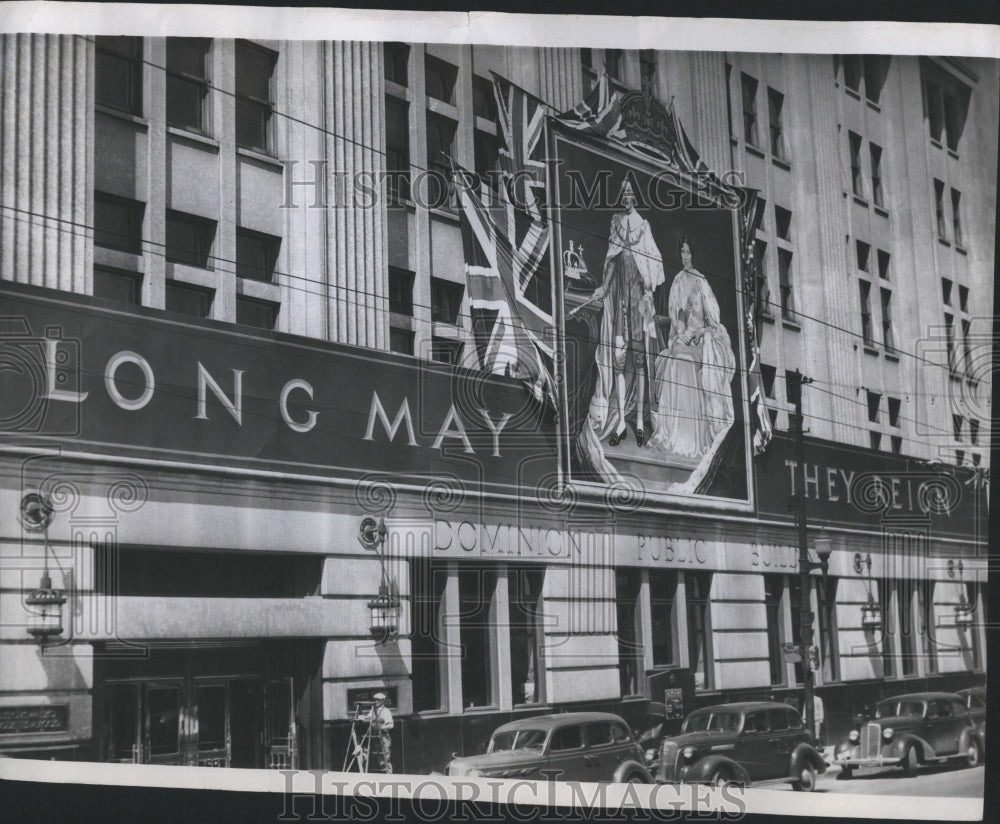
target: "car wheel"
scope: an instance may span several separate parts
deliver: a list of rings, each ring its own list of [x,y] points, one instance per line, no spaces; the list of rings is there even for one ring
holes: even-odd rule
[[[977,767],[981,762],[981,757],[980,748],[978,742],[974,740],[970,740],[968,746],[966,757],[966,764],[970,767]]]
[[[715,788],[720,788],[732,785],[734,782],[728,770],[724,769],[720,769],[713,775],[709,782],[709,785]]]
[[[916,747],[909,747],[901,763],[902,771],[908,775],[913,775],[919,767],[920,763],[919,754]]]
[[[794,791],[810,792],[814,791],[816,786],[816,770],[812,765],[806,764],[801,769],[798,776],[798,779],[793,782],[793,787]]]
[[[842,766],[838,778],[840,780],[850,780],[853,776],[853,766]]]

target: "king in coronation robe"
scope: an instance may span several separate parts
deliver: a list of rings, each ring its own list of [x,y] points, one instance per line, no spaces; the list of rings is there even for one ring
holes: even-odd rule
[[[652,400],[650,358],[656,355],[657,336],[654,291],[664,283],[662,257],[652,236],[649,222],[635,211],[636,199],[630,183],[625,181],[620,199],[625,210],[612,216],[608,249],[603,268],[603,280],[591,299],[604,301],[596,359],[597,383],[590,407],[591,424],[597,439],[614,447],[627,438],[629,424],[634,429],[637,446],[641,447],[647,435],[644,425],[648,401]]]

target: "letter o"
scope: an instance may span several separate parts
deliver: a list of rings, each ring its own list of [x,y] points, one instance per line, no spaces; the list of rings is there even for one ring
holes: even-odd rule
[[[147,361],[137,353],[127,350],[116,353],[107,363],[105,371],[105,384],[108,395],[116,405],[127,411],[137,411],[145,407],[153,397],[155,386],[155,379],[152,369]],[[142,393],[136,399],[129,399],[125,397],[118,391],[115,381],[118,368],[125,363],[131,363],[137,365],[144,376],[145,386]]]

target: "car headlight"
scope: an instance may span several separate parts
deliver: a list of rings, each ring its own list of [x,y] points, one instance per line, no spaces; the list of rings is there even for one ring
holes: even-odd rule
[[[684,748],[683,753],[683,757],[686,759],[690,759],[694,757],[695,753],[695,749],[689,746]]]
[[[657,756],[657,750],[650,748],[645,751],[644,755],[646,762],[651,762],[655,760]]]
[[[888,741],[892,739],[894,735],[894,730],[890,727],[886,727],[883,731],[882,735],[885,740]]]
[[[858,730],[853,730],[849,733],[848,740],[852,743],[857,743],[860,737]]]
[[[483,777],[484,773],[480,769],[476,768],[471,768],[464,774],[468,777]]]

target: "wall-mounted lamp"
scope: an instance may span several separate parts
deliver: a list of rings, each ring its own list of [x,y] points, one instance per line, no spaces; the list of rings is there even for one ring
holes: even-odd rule
[[[861,608],[863,629],[874,633],[882,629],[881,607],[875,600],[872,593],[871,580],[871,571],[872,561],[870,553],[864,556],[860,553],[856,553],[853,560],[854,571],[859,575],[866,571],[866,584],[868,600]]]
[[[43,653],[47,642],[63,633],[62,618],[62,610],[67,600],[61,591],[53,588],[48,566],[49,552],[48,535],[47,530],[54,517],[54,511],[50,501],[40,493],[34,492],[22,496],[19,514],[22,527],[29,532],[41,532],[44,536],[44,567],[39,586],[26,597],[24,602],[30,613],[30,622],[26,631],[40,643]]]
[[[398,633],[400,605],[396,583],[390,576],[386,566],[385,547],[388,530],[383,519],[376,520],[371,517],[366,517],[361,520],[359,540],[365,548],[376,552],[380,563],[380,582],[377,595],[368,602],[370,613],[370,631],[373,638],[379,643],[384,643]]]

